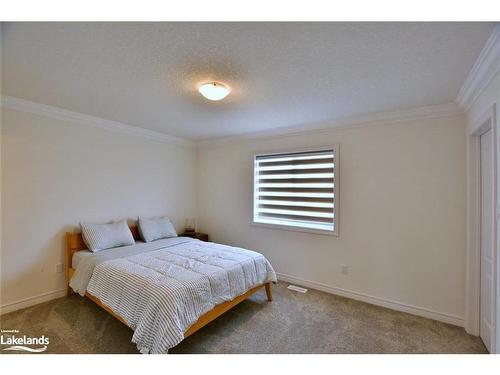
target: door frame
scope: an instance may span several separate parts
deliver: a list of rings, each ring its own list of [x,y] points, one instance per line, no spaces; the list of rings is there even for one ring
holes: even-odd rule
[[[490,108],[477,118],[470,122],[467,132],[466,152],[467,156],[467,218],[466,283],[465,328],[468,333],[479,337],[480,331],[480,320],[481,256],[481,189],[480,138],[487,130],[492,130],[492,166],[494,217],[492,230],[493,258],[493,276],[492,305],[494,310],[492,323],[493,329],[491,347],[491,353],[497,353],[500,348],[497,344],[500,328],[497,324],[500,320],[499,300],[497,300],[497,275],[499,267],[499,260],[497,254],[497,231],[499,224],[499,214],[497,206],[497,142],[497,130],[499,126],[496,121],[496,107],[494,103]]]

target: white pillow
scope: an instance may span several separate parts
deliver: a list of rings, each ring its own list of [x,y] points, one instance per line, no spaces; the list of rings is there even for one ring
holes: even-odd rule
[[[126,220],[126,219],[112,223],[106,224],[97,224],[81,222],[80,224],[84,241],[90,251],[95,252],[106,249],[121,246],[133,245],[135,242],[132,234]]]
[[[168,218],[164,217],[149,219],[138,217],[138,226],[141,237],[145,242],[153,241],[159,239],[173,237],[178,237],[175,229],[171,223]]]

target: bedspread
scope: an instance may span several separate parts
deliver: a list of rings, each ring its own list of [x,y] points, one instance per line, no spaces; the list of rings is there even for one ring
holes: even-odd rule
[[[114,251],[116,255],[100,254],[100,259],[85,259],[75,271],[75,282],[69,285],[81,293],[84,285],[86,290],[123,318],[134,331],[132,340],[142,353],[164,353],[183,340],[185,331],[203,315],[216,305],[233,299],[254,287],[270,281],[276,281],[276,275],[270,263],[262,254],[250,250],[180,237],[173,239],[156,241],[152,243],[125,247],[121,250],[107,250],[96,254]]]

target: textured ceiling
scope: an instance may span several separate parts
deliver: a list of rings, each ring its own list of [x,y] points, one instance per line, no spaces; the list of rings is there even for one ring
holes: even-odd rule
[[[2,94],[12,96],[196,140],[324,122],[380,112],[452,102],[493,29],[493,23],[10,23],[2,25]],[[234,91],[222,102],[208,102],[195,91],[198,83],[211,79],[226,82]]]

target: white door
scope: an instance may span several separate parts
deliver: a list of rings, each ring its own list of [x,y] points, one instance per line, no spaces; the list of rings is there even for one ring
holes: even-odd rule
[[[491,340],[493,333],[492,327],[493,319],[493,274],[493,198],[492,153],[492,131],[490,130],[480,136],[481,152],[481,269],[481,273],[480,330],[480,335],[489,352],[491,352]]]

